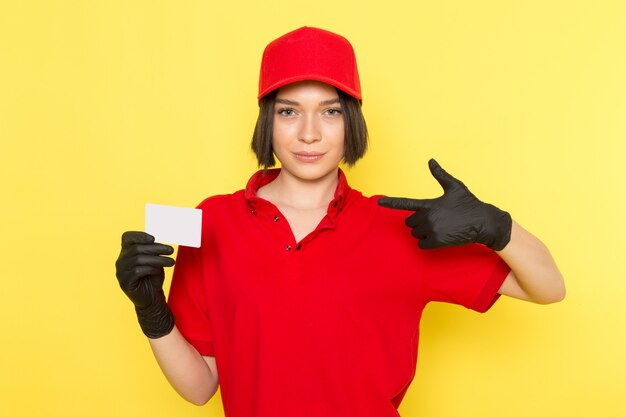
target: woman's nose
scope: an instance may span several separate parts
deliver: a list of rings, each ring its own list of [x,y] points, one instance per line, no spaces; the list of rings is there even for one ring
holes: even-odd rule
[[[300,130],[298,139],[306,143],[310,143],[321,140],[321,133],[319,123],[316,119],[314,115],[304,117]]]

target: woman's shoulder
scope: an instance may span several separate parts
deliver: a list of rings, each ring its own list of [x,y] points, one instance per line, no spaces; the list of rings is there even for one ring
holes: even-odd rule
[[[374,222],[384,227],[388,226],[390,224],[394,226],[400,225],[404,227],[404,221],[412,212],[404,210],[396,210],[387,208],[379,205],[378,203],[379,199],[387,196],[383,194],[376,194],[369,196],[365,195],[359,191],[352,189],[347,204],[351,206],[359,212],[367,216],[370,222]]]
[[[378,202],[382,197],[388,197],[387,195],[383,194],[364,195],[363,193],[357,190],[352,189],[350,195],[350,200],[361,206],[366,207],[381,213],[386,216],[397,217],[405,217],[413,213],[410,211],[404,210],[390,209],[379,205]]]
[[[200,202],[195,208],[202,209],[226,209],[238,204],[244,199],[244,190],[239,190],[235,192],[228,194],[220,194],[209,196]]]

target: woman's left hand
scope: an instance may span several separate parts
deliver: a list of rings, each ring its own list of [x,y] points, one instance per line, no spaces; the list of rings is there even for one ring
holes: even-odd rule
[[[419,239],[418,246],[423,249],[430,249],[448,246],[456,246],[472,243],[481,243],[497,251],[501,250],[508,244],[511,234],[512,220],[509,214],[488,203],[484,203],[474,196],[463,183],[446,172],[435,160],[431,159],[428,164],[432,174],[442,187],[445,193],[441,196],[433,199],[418,199],[383,197],[378,200],[379,205],[387,208],[414,211],[406,220],[406,225],[412,228],[412,235]]]

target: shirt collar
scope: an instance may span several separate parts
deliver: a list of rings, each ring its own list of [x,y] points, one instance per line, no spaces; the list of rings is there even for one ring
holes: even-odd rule
[[[244,193],[247,203],[251,210],[255,210],[261,206],[270,203],[265,200],[257,197],[256,193],[258,189],[274,180],[280,172],[280,168],[273,168],[275,169],[261,170],[257,171],[249,180],[246,186]],[[351,189],[347,182],[346,176],[342,170],[338,168],[338,183],[335,191],[333,200],[329,203],[327,211],[329,215],[335,215],[341,211],[346,202],[349,193]]]

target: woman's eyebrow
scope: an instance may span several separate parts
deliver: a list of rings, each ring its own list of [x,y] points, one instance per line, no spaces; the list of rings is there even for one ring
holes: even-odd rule
[[[338,97],[337,98],[326,100],[320,102],[320,106],[324,106],[332,104],[339,103],[340,101]]]
[[[294,105],[293,106],[300,104],[296,101],[281,98],[277,98],[274,100],[278,103],[290,105]]]

